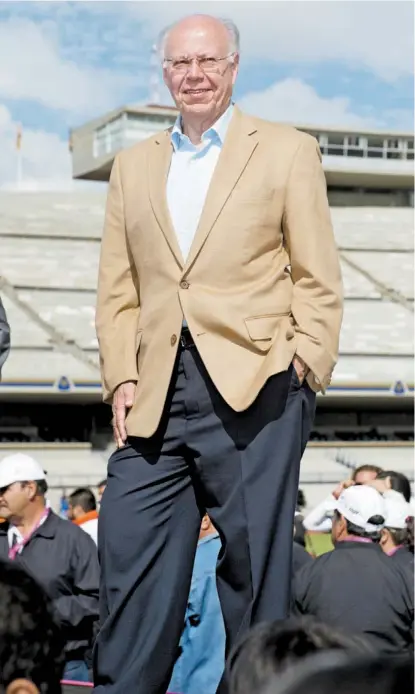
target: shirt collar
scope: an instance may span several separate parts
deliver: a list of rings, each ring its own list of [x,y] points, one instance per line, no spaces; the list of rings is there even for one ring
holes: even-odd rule
[[[205,544],[215,539],[219,538],[219,534],[218,532],[214,532],[210,534],[201,539],[198,543],[199,546],[203,544]]]
[[[40,535],[46,538],[53,538],[55,534],[56,522],[57,517],[52,510],[51,510],[48,516],[43,519],[40,525],[35,532],[36,535]],[[9,547],[12,546],[14,537],[16,537],[19,542],[23,539],[19,530],[14,526],[10,524],[7,529],[7,534]],[[50,503],[45,506],[50,508]]]
[[[228,127],[233,114],[234,107],[232,103],[212,127],[203,133],[202,138],[202,142],[207,143],[207,142],[212,143],[214,142],[220,146],[223,145]],[[197,148],[192,144],[187,136],[183,134],[182,127],[181,116],[180,113],[177,117],[171,133],[171,139],[175,152],[185,146],[188,149],[196,150]]]

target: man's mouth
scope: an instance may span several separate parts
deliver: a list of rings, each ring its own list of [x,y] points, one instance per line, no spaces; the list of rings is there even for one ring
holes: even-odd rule
[[[207,89],[188,89],[184,91],[186,94],[197,95],[205,93],[211,90]]]

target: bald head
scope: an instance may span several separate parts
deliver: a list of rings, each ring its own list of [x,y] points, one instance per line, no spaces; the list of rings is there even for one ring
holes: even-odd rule
[[[164,32],[160,46],[163,58],[163,72],[164,80],[181,114],[181,122],[185,132],[194,144],[199,144],[203,133],[215,123],[230,105],[232,96],[233,86],[237,76],[239,59],[238,49],[239,41],[238,31],[232,22],[205,15],[194,15],[182,19]]]
[[[160,50],[162,59],[171,55],[177,44],[187,38],[191,38],[192,46],[199,40],[201,40],[213,42],[225,50],[224,54],[239,52],[239,32],[235,24],[230,20],[217,18],[209,15],[195,14],[184,18],[175,23],[164,30],[161,35],[160,44]],[[182,49],[182,53],[186,52]]]

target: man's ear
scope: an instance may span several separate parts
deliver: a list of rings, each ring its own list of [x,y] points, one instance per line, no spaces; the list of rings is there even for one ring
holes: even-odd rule
[[[19,678],[15,680],[8,685],[6,689],[6,694],[40,694],[39,690],[35,684],[28,680]]]

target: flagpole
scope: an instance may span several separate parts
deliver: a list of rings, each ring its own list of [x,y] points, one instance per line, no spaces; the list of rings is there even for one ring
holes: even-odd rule
[[[17,167],[16,176],[17,189],[21,189],[22,179],[22,153],[21,149],[22,133],[22,128],[19,123],[17,128],[16,145],[16,163]]]

